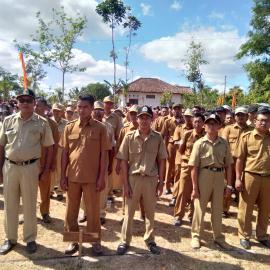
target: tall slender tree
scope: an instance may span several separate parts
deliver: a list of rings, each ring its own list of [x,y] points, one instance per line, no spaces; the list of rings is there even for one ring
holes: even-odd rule
[[[128,7],[120,0],[105,0],[98,4],[96,8],[96,12],[102,17],[104,22],[110,26],[111,30],[112,50],[110,53],[110,57],[112,58],[114,67],[114,77],[112,87],[113,85],[113,94],[115,95],[116,90],[117,86],[116,71],[116,59],[118,58],[117,53],[115,47],[115,28],[123,23],[124,18],[125,18]]]

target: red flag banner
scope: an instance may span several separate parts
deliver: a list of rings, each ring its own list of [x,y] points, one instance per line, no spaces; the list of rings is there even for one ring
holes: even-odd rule
[[[24,90],[27,90],[28,88],[28,83],[26,71],[25,64],[23,56],[23,53],[21,52],[20,51],[19,56],[22,66],[23,76]]]

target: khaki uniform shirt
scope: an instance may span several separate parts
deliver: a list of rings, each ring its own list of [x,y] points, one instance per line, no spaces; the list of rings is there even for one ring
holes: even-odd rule
[[[189,130],[192,130],[192,127],[188,127],[186,124],[182,124],[184,125],[177,126],[174,132],[173,138],[174,144],[179,145],[181,140],[184,135],[185,132]],[[177,148],[175,160],[175,164],[181,164],[181,155],[178,149]]]
[[[156,118],[152,124],[152,128],[154,131],[161,132],[163,126],[166,120],[169,119],[169,115],[165,116],[160,116]]]
[[[235,156],[234,153],[239,143],[240,136],[244,133],[252,130],[253,128],[249,126],[242,128],[236,123],[232,125],[230,125],[225,127],[222,133],[222,137],[229,142],[230,147],[233,158]]]
[[[205,136],[196,141],[194,144],[188,164],[190,166],[198,167],[199,168],[203,168],[208,166],[222,168],[230,166],[233,162],[230,150],[229,145],[226,140],[221,137],[218,137],[214,143],[208,140],[207,136],[205,134]]]
[[[110,124],[111,124],[112,127],[114,131],[114,135],[116,140],[117,140],[121,129],[123,125],[122,123],[122,119],[115,113],[113,112],[108,116],[104,115],[104,122],[106,122]]]
[[[147,176],[158,176],[158,171],[157,160],[167,159],[167,155],[165,145],[161,136],[158,132],[151,130],[149,136],[144,140],[140,134],[138,129],[129,133],[125,136],[118,153],[116,158],[121,160],[125,160],[129,162],[129,175],[139,174]]]
[[[55,121],[58,127],[59,137],[59,146],[61,147],[63,143],[63,135],[66,124],[67,126],[68,121],[66,119],[60,118],[62,119],[58,122],[57,123],[54,117],[51,117],[52,120]]]
[[[102,151],[110,150],[110,145],[105,125],[95,120],[91,119],[89,121],[85,126],[82,126],[79,119],[67,124],[64,131],[63,141],[63,145],[65,149],[68,153],[69,158],[68,173],[68,181],[72,182],[87,183],[96,183],[99,174],[100,156]]]
[[[185,151],[183,155],[181,155],[181,166],[188,166],[188,162],[190,158],[191,153],[193,148],[194,143],[199,139],[204,136],[205,136],[205,132],[204,130],[199,134],[198,135],[194,129],[193,129],[185,132],[182,138],[183,142],[184,144],[185,142]]]
[[[41,157],[41,151],[42,147],[47,147],[52,146],[54,142],[51,129],[46,119],[34,113],[28,120],[24,121],[21,117],[20,111],[16,114],[6,117],[3,123],[3,126],[0,133],[0,144],[5,147],[5,156],[9,159],[13,161],[18,162],[25,161]]]
[[[57,123],[53,120],[49,118],[46,118],[48,122],[51,129],[53,138],[54,144],[58,144],[59,140],[59,135]],[[45,165],[47,153],[47,151],[46,147],[42,147],[42,153],[40,161],[41,167],[42,169]]]
[[[270,132],[264,137],[258,133],[256,129],[255,130],[246,133],[241,136],[240,142],[238,147],[235,152],[235,157],[241,159],[245,161],[244,166],[244,170],[250,172],[262,174],[266,173],[269,174],[270,172]]]
[[[173,117],[166,120],[165,121],[161,131],[161,134],[165,140],[169,143],[173,143],[174,142],[173,135],[174,137],[174,132],[177,126],[180,126],[182,123],[180,119],[175,119],[177,118]]]
[[[137,129],[138,127],[138,123],[135,124],[135,125],[131,122],[129,122],[124,125],[125,126],[121,129],[117,142],[116,153],[117,153],[124,138],[126,134]]]

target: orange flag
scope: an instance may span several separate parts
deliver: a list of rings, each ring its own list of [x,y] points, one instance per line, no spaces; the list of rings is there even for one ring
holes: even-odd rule
[[[28,88],[28,83],[26,71],[25,66],[23,55],[22,51],[21,53],[20,51],[19,56],[22,66],[23,76],[24,85],[24,89],[27,90]]]
[[[237,104],[236,95],[237,94],[233,93],[232,100],[232,107],[235,108]]]

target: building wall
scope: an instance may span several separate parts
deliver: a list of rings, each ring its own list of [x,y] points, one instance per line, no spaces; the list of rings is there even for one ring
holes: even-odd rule
[[[136,93],[129,92],[127,99],[127,101],[128,103],[132,101],[132,100],[136,100],[138,101],[138,105],[141,106],[146,105],[154,107],[160,106],[160,100],[161,94],[157,93],[140,93],[136,92]],[[181,94],[173,94],[172,101],[172,103],[180,103],[182,102],[182,98]],[[121,95],[119,105],[121,106],[125,106],[125,100],[123,96],[124,95]]]

